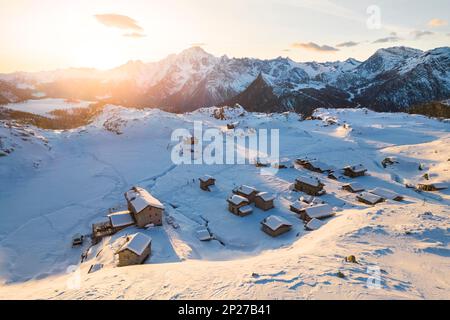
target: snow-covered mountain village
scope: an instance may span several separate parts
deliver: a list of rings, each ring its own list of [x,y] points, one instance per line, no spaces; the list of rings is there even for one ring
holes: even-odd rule
[[[308,311],[318,316],[341,313],[348,317],[364,316],[370,310],[386,313],[382,305],[366,307],[363,314],[341,301],[329,307],[315,300],[450,300],[450,1],[342,0],[235,0],[219,1],[197,0],[78,0],[0,1],[0,243],[0,300],[61,300],[54,304],[72,304],[69,300],[95,300],[97,316],[106,319],[108,310],[116,316],[137,317],[134,312],[186,319],[247,317],[279,319],[282,311],[305,317]],[[84,308],[88,303],[75,301],[73,313],[69,307],[58,316],[97,317]],[[13,303],[14,314],[32,310]],[[409,304],[401,306],[403,312],[417,313]],[[110,303],[106,300],[144,300]]]
[[[160,299],[202,298],[407,298],[448,298],[449,284],[445,274],[449,267],[448,253],[449,205],[449,123],[417,115],[378,113],[365,109],[317,109],[312,117],[304,119],[294,112],[267,114],[246,112],[241,106],[204,108],[191,113],[175,114],[153,109],[132,109],[109,105],[88,125],[73,130],[45,130],[11,121],[2,121],[1,196],[2,214],[1,235],[1,296],[16,298],[117,298]],[[225,135],[250,137],[261,129],[279,129],[279,162],[268,163],[246,152],[247,164],[173,164],[171,154],[177,143],[171,141],[174,128],[184,128],[192,132],[194,123],[200,121],[206,128],[215,128]],[[276,169],[273,174],[260,174],[269,166]],[[194,139],[186,143],[190,149],[200,142]]]

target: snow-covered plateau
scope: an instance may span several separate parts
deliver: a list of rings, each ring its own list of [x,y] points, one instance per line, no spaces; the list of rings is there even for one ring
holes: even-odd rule
[[[450,218],[450,190],[423,192],[406,187],[428,182],[450,183],[450,126],[448,122],[402,113],[378,113],[364,109],[317,109],[312,120],[303,120],[295,113],[264,114],[247,112],[235,108],[225,109],[225,120],[216,119],[214,107],[183,114],[174,114],[154,109],[131,109],[110,105],[89,125],[71,130],[45,130],[8,121],[0,121],[0,299],[324,299],[450,299]],[[364,177],[330,179],[326,174],[309,171],[298,165],[281,169],[274,175],[262,175],[256,165],[174,165],[171,159],[173,130],[180,128],[192,130],[195,121],[202,121],[204,128],[219,128],[225,135],[233,133],[226,125],[234,122],[249,135],[260,129],[279,129],[281,161],[289,164],[302,157],[314,158],[335,168],[361,164],[369,171]],[[165,208],[163,225],[141,229],[129,227],[91,247],[87,239],[81,247],[72,247],[72,237],[77,233],[87,235],[91,233],[93,223],[103,219],[108,213],[127,209],[124,193],[135,185],[143,187],[163,203]],[[293,189],[294,180],[301,175],[317,176],[325,185],[326,194],[319,199],[332,207],[336,215],[323,221],[314,232],[305,230],[304,223],[290,208],[291,204],[306,195]],[[244,184],[275,195],[274,208],[265,212],[253,207],[253,213],[245,217],[235,216],[228,211],[226,200],[233,188]],[[152,237],[151,255],[142,266],[118,267],[116,252],[125,237],[138,231]],[[356,182],[367,190],[384,188],[403,196],[403,201],[387,200],[374,206],[357,202],[356,195],[342,189],[343,184]],[[278,215],[294,226],[290,231],[273,239],[261,230],[261,221],[271,215]],[[211,175],[217,180],[210,193],[199,189],[198,177]],[[216,239],[209,241],[199,241],[197,230],[207,226]],[[357,263],[345,261],[348,256],[354,256]],[[381,165],[387,157],[393,160],[387,165]],[[81,264],[80,255],[86,251],[87,255]]]

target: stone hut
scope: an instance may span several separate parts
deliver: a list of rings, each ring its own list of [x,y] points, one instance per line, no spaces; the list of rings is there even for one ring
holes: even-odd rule
[[[287,232],[291,230],[292,226],[293,225],[286,220],[281,217],[273,215],[268,217],[261,222],[262,228],[263,231],[269,235],[273,237],[276,237]]]
[[[385,201],[385,199],[379,196],[372,193],[366,192],[361,192],[357,197],[357,199],[358,201],[368,205],[375,205],[384,201]]]
[[[367,171],[367,170],[363,165],[359,164],[360,165],[352,166],[348,166],[344,168],[343,167],[344,173],[344,175],[349,177],[354,178],[362,176],[364,176]]]
[[[200,186],[201,189],[205,191],[210,191],[209,186],[215,185],[215,181],[216,181],[213,177],[208,175],[204,175],[204,176],[199,178]]]
[[[245,216],[251,213],[253,209],[249,206],[249,202],[248,199],[241,196],[235,194],[231,196],[231,197],[227,199],[229,211],[234,214],[240,216]]]
[[[301,219],[305,221],[306,222],[308,222],[313,219],[322,219],[333,216],[335,214],[332,207],[327,204],[319,204],[317,205],[309,206],[302,209],[301,209],[299,214]]]
[[[326,193],[324,189],[324,184],[318,179],[314,177],[310,177],[300,176],[302,177],[298,177],[295,181],[295,189],[298,191],[303,192],[309,195],[316,196],[320,196]]]
[[[423,183],[422,184],[418,184],[417,189],[424,191],[437,191],[444,190],[448,188],[448,185],[444,183],[426,183],[428,184]]]
[[[269,210],[273,208],[274,208],[274,204],[275,196],[266,192],[261,192],[257,194],[254,199],[255,205],[256,207],[261,209],[265,211]]]
[[[342,189],[352,193],[358,193],[363,191],[366,189],[363,186],[357,183],[350,183],[342,186]]]
[[[254,202],[254,200],[255,196],[260,192],[255,188],[250,186],[244,185],[240,185],[242,186],[237,187],[231,191],[235,194],[246,198],[249,202],[250,203]]]
[[[164,211],[164,206],[159,200],[152,196],[149,192],[142,188],[138,187],[134,187],[124,194],[127,201],[129,210],[133,215],[133,217],[136,222],[137,226],[142,228],[150,224],[156,225],[158,226],[162,225],[162,218]]]
[[[119,259],[118,264],[119,267],[141,264],[150,256],[151,252],[151,245],[152,239],[149,237],[141,233],[137,233],[127,237],[126,242],[116,253]]]

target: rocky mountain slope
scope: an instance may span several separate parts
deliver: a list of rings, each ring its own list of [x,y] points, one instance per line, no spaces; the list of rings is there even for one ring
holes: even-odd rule
[[[215,57],[196,46],[177,54],[173,54],[158,62],[148,63],[133,61],[112,70],[102,71],[87,69],[70,69],[47,72],[0,75],[2,83],[19,88],[27,86],[40,94],[44,93],[49,97],[95,100],[101,100],[126,106],[160,107],[168,111],[181,112],[192,111],[201,107],[228,104],[234,101],[253,111],[279,111],[290,110],[306,114],[319,107],[337,108],[362,106],[381,111],[407,111],[411,106],[435,100],[441,100],[450,98],[450,48],[446,47],[425,51],[403,47],[381,49],[364,62],[351,59],[341,62],[318,63],[314,62],[298,63],[288,58],[279,58],[268,60],[244,58]],[[0,103],[12,102],[10,90],[0,87]]]

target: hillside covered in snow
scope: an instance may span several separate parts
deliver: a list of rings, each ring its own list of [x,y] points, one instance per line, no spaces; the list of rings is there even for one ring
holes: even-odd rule
[[[303,120],[294,112],[271,114],[248,112],[241,108],[203,108],[186,114],[175,114],[155,109],[131,109],[108,104],[89,125],[69,130],[45,130],[11,121],[0,121],[0,298],[103,299],[180,299],[184,298],[225,299],[309,299],[313,298],[380,299],[450,299],[449,269],[450,189],[427,193],[413,187],[421,184],[450,184],[450,123],[415,115],[379,113],[363,109],[317,109],[310,120]],[[175,144],[170,137],[174,129],[183,128],[192,131],[195,121],[201,121],[204,128],[216,128],[225,136],[235,134],[227,125],[232,123],[242,130],[239,134],[250,138],[259,129],[280,129],[280,160],[287,165],[272,175],[261,175],[261,168],[251,164],[233,165],[174,165],[170,156]],[[86,239],[82,247],[71,247],[74,234],[90,235],[92,224],[103,220],[111,212],[126,210],[125,192],[135,185],[143,187],[163,203],[165,209],[162,226],[150,226],[145,229],[129,227],[93,245]],[[307,231],[303,222],[290,208],[294,203],[307,199],[307,195],[294,189],[293,184],[299,176],[317,177],[323,183],[326,194],[315,200],[328,204],[336,215],[324,219],[316,231]],[[234,216],[228,210],[226,201],[232,190],[243,183],[274,195],[274,208],[265,212],[253,206],[253,213],[245,217]],[[140,232],[152,238],[150,258],[142,266],[118,267],[115,252],[123,245],[125,236]],[[344,185],[355,182],[368,192],[380,187],[403,197],[400,202],[385,195],[385,201],[372,206],[359,202],[356,194],[342,189]],[[315,78],[323,67],[341,73],[353,68],[364,68],[367,78],[385,67],[349,61],[347,65],[308,65],[304,74],[298,70],[289,76]],[[272,238],[261,230],[261,221],[272,215],[277,215],[292,225],[292,230],[278,237]],[[308,170],[297,163],[296,159],[306,157],[336,169],[336,178]],[[345,177],[339,169],[360,163],[368,170],[365,176],[354,178]],[[200,189],[198,178],[204,175],[215,177],[216,182],[209,193]],[[210,66],[210,60],[218,59],[201,52],[203,63],[194,68],[218,72],[219,65]],[[240,82],[233,82],[229,71],[228,90],[237,92],[251,82],[251,77]],[[435,59],[432,52],[421,58],[424,53],[408,51],[408,60]],[[213,236],[211,241],[201,241],[198,231],[206,228]],[[402,74],[414,72],[408,65],[400,64]],[[329,76],[329,82],[338,81],[339,76]],[[238,60],[246,66],[257,62]],[[268,82],[277,83],[268,76],[263,76]],[[279,62],[290,66],[294,62]],[[180,69],[179,74],[189,74]]]

